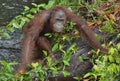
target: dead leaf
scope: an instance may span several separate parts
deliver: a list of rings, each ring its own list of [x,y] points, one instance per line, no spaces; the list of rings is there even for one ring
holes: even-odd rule
[[[103,19],[107,19],[105,20],[109,21],[109,17],[108,19],[107,15],[102,16],[105,18]]]
[[[100,21],[95,22],[99,25],[103,22],[99,20]]]
[[[111,14],[110,13],[109,18],[112,19],[114,21],[116,21],[116,19],[115,15]]]
[[[95,22],[88,22],[88,26],[91,26],[95,24]]]

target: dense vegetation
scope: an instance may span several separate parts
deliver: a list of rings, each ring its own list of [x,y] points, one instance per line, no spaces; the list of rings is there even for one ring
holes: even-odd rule
[[[86,20],[91,28],[94,29],[94,28],[98,28],[103,31],[105,31],[103,33],[107,35],[108,39],[105,40],[107,40],[111,37],[120,39],[120,7],[119,3],[118,3],[113,0],[87,0],[62,0],[49,0],[48,4],[38,4],[32,3],[33,7],[31,8],[30,8],[26,6],[25,5],[24,10],[21,14],[21,15],[16,16],[6,27],[5,29],[0,30],[0,33],[3,37],[10,38],[9,34],[7,33],[8,31],[14,33],[15,30],[17,29],[21,29],[26,22],[27,22],[34,17],[34,13],[35,14],[42,11],[44,9],[48,9],[57,5],[64,5],[70,8],[71,10],[82,18]],[[53,35],[54,34],[47,33],[46,36],[50,37],[54,37],[54,41],[56,41],[52,44],[53,48],[52,49],[54,52],[60,50],[63,54],[62,59],[60,59],[60,61],[53,64],[52,62],[51,64],[51,58],[48,56],[47,55],[46,51],[43,51],[43,52],[46,57],[48,67],[40,65],[42,64],[36,63],[32,63],[31,66],[33,69],[25,74],[23,75],[17,75],[19,74],[14,75],[13,70],[14,70],[12,66],[17,64],[16,62],[8,63],[4,61],[0,61],[0,62],[3,66],[1,71],[0,72],[0,81],[31,81],[35,79],[36,77],[40,78],[40,80],[44,81],[45,76],[47,78],[49,74],[47,73],[48,69],[52,75],[54,75],[58,74],[59,71],[62,71],[64,75],[64,76],[68,76],[70,73],[65,70],[65,66],[69,66],[69,62],[71,55],[77,51],[75,47],[76,45],[75,43],[71,44],[69,48],[68,49],[64,49],[64,43],[62,42],[74,40],[76,38],[72,37],[68,37],[71,35],[64,33],[63,32],[63,37],[59,37],[59,36],[57,33]],[[91,61],[94,65],[92,70],[93,71],[88,73],[82,77],[88,80],[95,81],[119,81],[120,79],[120,42],[117,43],[117,44],[112,41],[106,41],[105,44],[103,44],[104,47],[109,48],[109,50],[108,55],[99,55],[99,50],[95,52],[94,50],[94,55]],[[74,23],[69,22],[68,21],[69,25],[66,25],[66,30],[64,31],[69,31],[74,28]],[[57,63],[63,63],[62,67],[60,66],[56,66]]]

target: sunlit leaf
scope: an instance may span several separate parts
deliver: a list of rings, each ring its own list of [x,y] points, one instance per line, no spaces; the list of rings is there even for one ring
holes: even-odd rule
[[[30,8],[30,12],[35,13],[37,13],[36,8],[32,8],[31,10]]]
[[[109,46],[113,44],[113,42],[111,40],[109,43]]]
[[[93,77],[97,78],[97,75],[93,73],[88,73],[84,75],[84,78],[90,77],[91,76],[95,76]]]
[[[10,39],[11,38],[9,34],[5,32],[2,34],[5,38]]]
[[[38,7],[45,7],[47,5],[43,3],[44,4],[39,4]]]
[[[70,66],[68,65],[70,65],[68,61],[64,60],[63,61],[64,65]]]
[[[32,19],[34,16],[30,14],[26,15],[27,17]]]
[[[33,3],[31,4],[36,7],[37,7],[37,4]]]
[[[120,72],[120,65],[118,66],[116,66],[118,72]]]
[[[45,33],[44,36],[51,37],[52,37],[52,34],[50,33]]]
[[[115,52],[114,48],[110,48],[108,53],[113,55]]]
[[[51,61],[52,61],[51,57],[48,56],[47,58],[47,62],[48,66],[51,66]]]
[[[120,57],[116,57],[115,59],[116,63],[120,64]]]
[[[118,33],[117,38],[120,38],[120,34],[119,35]]]
[[[14,22],[13,25],[13,27],[18,28],[20,28],[20,24],[19,26],[18,22]]]
[[[63,71],[64,78],[65,77],[66,77],[70,75],[70,72],[66,71]]]
[[[120,43],[117,44],[117,49],[120,50]]]
[[[71,52],[76,45],[76,43],[74,43],[67,49],[67,53]]]
[[[14,32],[16,30],[14,28],[10,27],[8,28],[7,28],[10,32]]]
[[[103,56],[104,61],[108,61],[108,56],[104,55],[106,56]]]
[[[52,47],[52,51],[55,52],[58,48],[58,43],[57,43]]]
[[[24,6],[24,11],[26,11],[30,9],[28,6]]]
[[[55,2],[54,0],[50,0],[46,6],[45,9],[49,9],[49,8],[53,7],[53,6]]]
[[[32,63],[33,64],[31,64],[33,68],[34,66],[34,68],[38,66],[38,63]]]
[[[111,55],[107,56],[109,57],[109,61],[112,62],[114,62],[114,57]]]
[[[116,64],[112,64],[112,67],[115,74],[117,71],[117,69]]]
[[[42,51],[45,56],[47,56],[48,52],[47,54],[47,51],[44,50]]]

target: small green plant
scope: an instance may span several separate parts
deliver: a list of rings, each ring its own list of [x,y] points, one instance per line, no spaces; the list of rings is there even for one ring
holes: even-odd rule
[[[0,71],[0,81],[17,81],[17,80],[14,75],[13,73],[14,69],[13,66],[17,64],[16,62],[7,63],[6,61],[0,61],[0,63],[2,66],[1,70]]]
[[[89,76],[94,76],[95,80],[104,81],[116,81],[114,80],[119,81],[120,79],[120,78],[116,77],[120,74],[120,52],[119,54],[120,47],[119,49],[120,44],[118,43],[116,46],[116,47],[111,46],[114,44],[111,42],[109,44],[109,48],[110,48],[108,52],[108,55],[100,55],[99,57],[97,53],[97,56],[98,58],[94,60],[94,64],[92,72],[87,73],[84,77],[85,78]]]
[[[112,33],[116,32],[115,31],[114,27],[113,20],[108,20],[110,21],[104,21],[103,24],[102,29],[107,32]]]

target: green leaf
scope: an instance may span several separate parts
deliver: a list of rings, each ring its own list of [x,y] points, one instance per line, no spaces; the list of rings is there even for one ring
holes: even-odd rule
[[[44,81],[44,74],[40,74],[40,76],[39,76],[41,81]]]
[[[116,67],[118,72],[120,72],[120,65],[119,65],[117,66]]]
[[[84,78],[86,78],[90,76],[94,76],[96,80],[98,78],[96,77],[100,74],[90,73],[88,73],[84,75]]]
[[[48,53],[46,52],[48,51],[42,50],[43,53],[46,57]]]
[[[53,6],[55,2],[54,0],[50,0],[46,6],[45,9],[49,9],[49,8],[53,7]]]
[[[71,52],[72,49],[73,51],[73,49],[76,45],[76,43],[74,43],[68,48],[67,53]]]
[[[51,57],[48,56],[47,59],[47,63],[50,68],[51,65],[51,61],[52,61]]]
[[[5,32],[2,34],[5,38],[10,39],[11,38],[9,34]]]
[[[13,23],[13,27],[17,28],[21,28],[20,27],[17,21]]]
[[[116,64],[112,64],[113,67],[112,67],[115,74],[117,71],[117,69]]]
[[[63,73],[64,77],[71,75],[70,74],[70,72],[64,70]]]
[[[41,4],[37,6],[40,7],[38,8],[43,7],[43,8],[47,5],[45,4]]]
[[[0,62],[2,65],[6,65],[7,63],[7,62],[3,60],[1,61]]]
[[[119,35],[118,33],[117,38],[120,38],[120,34]]]
[[[52,37],[52,34],[50,33],[45,33],[44,36],[51,37]]]
[[[120,57],[116,57],[115,59],[116,63],[120,64]]]
[[[120,50],[120,43],[117,44],[117,49]]]
[[[62,49],[65,47],[63,45],[59,45],[59,49],[62,53],[63,51],[63,54],[66,54],[66,51]]]
[[[68,61],[64,60],[63,61],[64,65],[69,66],[70,65]]]
[[[109,54],[113,55],[115,52],[114,48],[112,47],[111,47],[108,52]]]
[[[11,62],[11,63],[8,64],[10,65],[17,65],[19,63],[15,62]]]
[[[108,56],[104,55],[106,56],[103,56],[104,61],[108,61]]]
[[[58,48],[58,43],[57,43],[52,47],[52,51],[55,52]]]
[[[9,31],[13,33],[15,30],[14,28],[10,27],[8,29],[7,27],[8,31]]]
[[[80,63],[81,62],[83,62],[83,60],[84,62],[83,57],[79,56]]]
[[[26,15],[28,18],[32,19],[34,16],[30,14]]]
[[[38,13],[37,12],[36,8],[32,8],[30,11],[30,12],[34,13]]]
[[[100,51],[100,49],[98,49],[96,53],[96,55],[99,55]]]
[[[108,45],[109,45],[109,46],[113,44],[113,42],[111,40]]]
[[[110,62],[114,62],[114,59],[112,55],[107,56],[109,57],[109,60]]]
[[[31,4],[36,7],[38,6],[38,5],[34,3]]]
[[[34,68],[38,66],[40,64],[36,63],[33,63],[31,64],[33,68],[34,66]]]
[[[25,21],[21,21],[20,26],[20,28],[22,28],[26,22]]]
[[[58,73],[58,72],[57,68],[51,67],[50,68],[52,71],[53,75],[59,74]]]
[[[30,9],[28,6],[24,6],[24,10],[27,11]]]
[[[57,75],[58,73],[57,69],[56,71],[55,69],[52,73],[54,74],[52,75]]]

